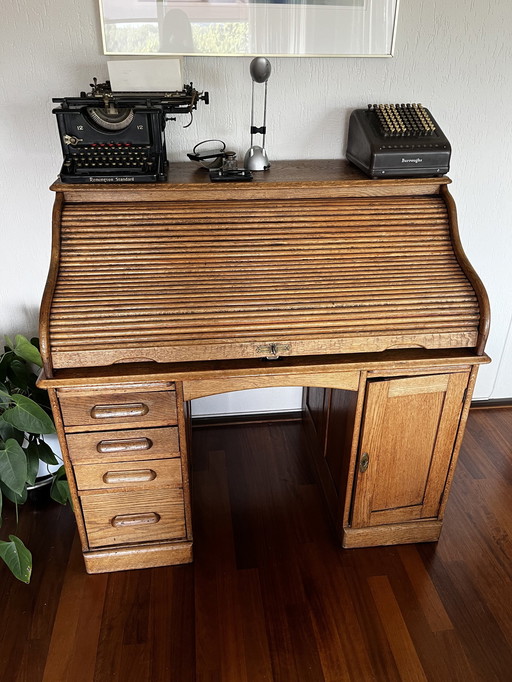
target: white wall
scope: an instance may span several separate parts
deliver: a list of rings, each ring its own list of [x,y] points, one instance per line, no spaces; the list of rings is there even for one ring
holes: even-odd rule
[[[480,370],[476,398],[512,397],[512,320],[510,262],[512,242],[512,134],[509,121],[512,104],[512,2],[501,0],[402,0],[395,54],[393,59],[272,58],[273,73],[269,82],[268,150],[271,160],[291,158],[338,158],[344,154],[349,111],[372,102],[419,101],[429,107],[452,143],[451,189],[458,207],[461,235],[467,254],[487,287],[492,307],[492,328],[487,350],[495,362]],[[50,247],[50,218],[53,198],[48,190],[60,167],[60,149],[51,104],[51,96],[69,96],[87,88],[93,76],[107,78],[106,59],[101,53],[97,0],[19,0],[4,4],[0,29],[0,132],[2,277],[0,319],[0,333],[36,332],[38,307],[46,276]],[[181,119],[168,125],[170,160],[185,160],[185,152],[202,139],[220,136],[241,155],[249,145],[250,58],[196,58],[186,58],[184,78],[212,94],[210,107],[200,106],[192,126],[183,131]],[[225,403],[198,405],[197,410],[253,409],[250,403],[228,397]],[[264,403],[273,405],[282,402],[284,407],[297,404],[297,395],[273,393],[265,394]]]

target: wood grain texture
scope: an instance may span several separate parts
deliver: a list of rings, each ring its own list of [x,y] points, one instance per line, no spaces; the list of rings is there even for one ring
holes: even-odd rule
[[[193,556],[191,541],[184,541],[152,542],[141,545],[129,545],[118,547],[109,547],[101,549],[94,549],[83,553],[86,571],[90,574],[135,570],[191,563]]]
[[[414,589],[422,609],[428,622],[432,632],[441,632],[455,629],[430,577],[429,573],[416,548],[410,545],[399,547],[398,552],[401,560],[407,572],[408,577]]]
[[[186,538],[191,541],[193,538],[191,496],[191,454],[191,410],[190,403],[184,401],[183,388],[183,384],[179,381],[176,385],[178,427],[180,444],[180,458],[183,495],[184,512],[186,531]]]
[[[49,314],[50,354],[55,368],[98,366],[137,360],[168,362],[266,356],[275,344],[279,355],[368,352],[404,347],[446,348],[476,347],[480,322],[477,296],[459,264],[450,214],[439,188],[446,182],[442,179],[371,182],[350,174],[315,176],[313,164],[290,164],[250,188],[209,187],[195,177],[193,181],[145,188],[66,188],[60,228],[59,272]]]
[[[478,370],[476,367],[473,367],[470,372],[468,384],[465,392],[465,396],[461,415],[451,458],[444,488],[444,492],[442,497],[438,515],[441,520],[444,515],[457,463],[460,450],[464,436],[466,423],[468,418],[471,405],[471,401],[476,382]]]
[[[403,681],[419,673],[436,682],[508,680],[512,666],[512,615],[508,605],[512,600],[512,523],[510,470],[512,433],[512,409],[470,411],[443,532],[438,543],[344,550],[333,544],[319,491],[300,447],[305,441],[299,423],[197,429],[194,436],[195,563],[90,576],[85,573],[71,509],[52,504],[43,512],[24,508],[17,531],[34,553],[34,573],[29,587],[13,580],[5,566],[0,563],[0,678],[6,682],[101,682],[118,679],[136,679],[140,682],[295,682],[310,678],[317,682]],[[4,503],[4,533],[15,532],[15,509]]]
[[[359,450],[359,466],[351,524],[353,528],[437,518],[452,456],[469,377],[469,373],[456,373],[451,375],[422,376],[411,378],[400,378],[369,382],[366,398],[362,437]],[[363,455],[368,458],[367,468],[363,469],[361,463]]]
[[[484,305],[484,293],[476,294],[457,236],[454,209],[443,189],[448,179],[373,182],[329,164],[319,176],[311,174],[316,164],[292,163],[250,186],[215,187],[189,179],[159,186],[58,188],[55,236],[60,241],[53,254],[60,259],[43,304],[48,374],[63,369],[98,368],[91,384],[84,373],[82,385],[50,376],[46,384],[57,390],[65,429],[76,453],[87,443],[98,451],[98,459],[83,459],[75,473],[67,461],[69,477],[78,476],[88,539],[93,546],[192,537],[187,458],[188,423],[184,400],[217,392],[275,385],[309,385],[329,389],[322,458],[337,499],[338,515],[357,528],[436,519],[450,463],[462,402],[458,399],[472,362],[460,352],[483,359],[483,340],[479,300]],[[137,459],[137,452],[149,450],[150,438],[139,429],[178,425],[182,482],[181,500],[176,500],[175,476],[155,484],[164,461],[152,457]],[[359,359],[351,369],[326,359],[324,366],[295,364],[296,373],[251,366],[224,366],[222,361],[392,351],[389,364],[381,357],[372,367]],[[359,479],[352,493],[359,429],[363,417],[362,450],[378,443],[382,453],[372,457],[371,473]],[[400,378],[397,369],[428,372],[426,366],[412,365],[401,353],[418,348],[431,351],[432,376]],[[436,349],[458,349],[458,356],[436,356],[442,363],[455,359],[454,375],[442,374],[434,357]],[[104,456],[120,447],[129,453],[127,467],[116,454],[109,470]],[[172,365],[154,372],[154,362],[183,363],[175,374]],[[409,540],[424,539],[425,525],[418,536],[409,531]],[[372,381],[363,388],[363,374],[372,371]],[[101,368],[118,362],[125,365],[112,371]],[[159,492],[172,491],[167,503]],[[94,445],[94,432],[103,434]],[[130,428],[139,433],[126,436]]]
[[[172,384],[174,391],[144,391],[145,383],[137,380],[138,372],[122,374],[128,367],[112,376],[114,390],[108,393],[107,377],[101,376],[101,385],[90,384],[91,376],[83,377],[83,389],[74,381],[48,380],[48,386],[58,382],[61,402],[71,424],[64,427],[68,455],[77,468],[69,472],[75,491],[79,485],[83,499],[90,495],[96,500],[93,518],[103,513],[102,504],[110,510],[108,496],[118,490],[159,487],[157,458],[180,457],[186,538],[192,540],[187,443],[190,438],[183,398],[193,396],[195,391],[219,392],[235,385],[257,387],[261,380],[281,381],[293,376],[293,383],[316,383],[344,387],[329,390],[327,402],[323,398],[321,409],[330,413],[315,424],[322,454],[316,461],[330,510],[341,538],[349,524],[364,525],[386,524],[436,517],[446,476],[450,466],[451,449],[459,421],[461,402],[452,410],[444,405],[444,395],[453,382],[463,390],[467,377],[468,355],[433,358],[421,355],[408,361],[401,351],[373,364],[370,392],[388,388],[390,392],[373,401],[374,409],[385,417],[386,401],[406,401],[400,410],[390,410],[402,419],[393,431],[392,448],[388,443],[383,461],[388,460],[386,477],[376,476],[380,480],[379,495],[365,489],[365,481],[376,478],[367,473],[356,489],[356,511],[351,521],[353,485],[366,384],[366,372],[361,370],[365,363],[345,364],[345,360],[320,366],[323,371],[313,374],[307,372],[315,365],[291,359],[296,375],[285,374],[287,366],[274,361],[256,368],[235,369],[233,378],[225,379],[229,366],[199,370],[200,377],[209,375],[216,378],[179,381],[164,368],[160,368],[159,382],[154,374],[148,377],[148,385],[156,389]],[[146,429],[128,429],[119,419],[128,420],[132,410],[143,406],[150,419]],[[403,439],[403,424],[413,425],[414,442],[408,442],[398,470],[392,455]],[[429,358],[432,375],[416,375],[420,368],[415,364],[419,357]],[[92,502],[82,499],[82,506],[75,505],[78,520],[84,534],[84,549],[87,550],[87,535],[80,510]],[[381,438],[379,425],[368,419],[365,433]],[[424,526],[416,536],[411,526],[406,534],[409,542],[426,539]],[[375,544],[381,535],[358,534],[359,540]],[[110,487],[104,477],[115,476],[118,470],[125,476]],[[179,427],[152,428],[155,423],[167,423],[169,419]],[[411,360],[413,377],[400,376],[400,369],[410,367]],[[427,416],[433,421],[429,434],[424,433]],[[452,435],[441,438],[434,427],[439,423],[443,426],[438,431]],[[440,402],[436,409],[428,401],[432,395]],[[130,470],[137,478],[146,475],[146,480],[130,480]],[[156,525],[160,520],[147,517],[148,525]],[[381,540],[386,544],[392,536],[384,532]],[[103,418],[108,421],[108,431],[101,430]],[[164,484],[176,485],[176,478],[173,474],[172,481],[165,479]],[[121,376],[127,381],[127,391],[122,390]],[[139,426],[141,415],[136,413],[134,426]],[[371,514],[360,512],[369,505],[373,510]],[[399,377],[390,379],[391,366]],[[147,460],[156,462],[148,471]],[[478,363],[486,360],[481,356],[475,356]],[[374,380],[382,374],[386,382]],[[444,417],[438,422],[442,404]],[[445,374],[448,367],[454,370],[452,374]],[[110,531],[108,524],[103,523],[103,529]],[[398,543],[402,537],[399,532],[395,539]],[[423,429],[414,427],[419,420]],[[103,500],[96,493],[103,490]],[[142,509],[141,514],[154,514]],[[424,452],[423,460],[417,453]]]
[[[290,160],[273,162],[271,172],[257,173],[251,186],[280,183],[281,187],[291,184],[289,182],[311,184],[315,177],[318,185],[331,184],[336,186],[341,182],[357,183],[359,187],[370,186],[376,182],[369,178],[361,171],[348,161],[341,159],[292,159]],[[178,189],[180,185],[201,184],[207,189],[212,186],[207,172],[189,162],[171,163],[170,171],[167,181],[152,184],[152,188],[160,189],[166,185],[172,185]],[[441,184],[450,184],[451,180],[445,176],[434,178],[409,178],[404,181],[408,184],[415,186],[437,186]],[[70,194],[80,193],[84,189],[77,184],[65,184],[56,182],[49,188],[54,191],[60,191],[69,190]],[[136,192],[142,188],[132,183],[121,187],[125,192]],[[378,181],[384,187],[392,185],[394,181],[384,178]],[[239,183],[234,191],[241,189],[250,189],[246,183]],[[222,190],[228,192],[233,191],[233,185],[222,185]],[[107,185],[100,185],[101,190],[108,193],[112,188]]]
[[[127,391],[120,393],[99,391],[92,395],[76,396],[59,393],[59,400],[66,428],[73,427],[93,427],[100,430],[109,427],[115,427],[124,428],[145,426],[150,427],[156,426],[173,425],[177,423],[176,404],[176,397],[174,391],[166,392],[151,391],[134,393]]]
[[[474,348],[477,340],[477,333],[455,333],[451,331],[432,333],[423,332],[419,337],[417,333],[405,334],[396,330],[396,333],[345,337],[338,335],[318,339],[314,347],[306,334],[303,339],[296,339],[293,343],[293,350],[296,356],[374,353],[384,353],[386,349],[427,348],[431,350],[459,348]],[[192,351],[189,343],[174,345],[171,352],[168,344],[146,346],[143,361],[159,363],[174,363],[178,359],[189,361],[195,358],[201,361],[208,359],[231,361],[233,357],[238,358],[263,358],[260,350],[262,346],[261,339],[256,345],[254,341],[246,342],[232,342],[228,345],[217,344],[214,348],[211,343],[194,343]],[[87,360],[80,349],[60,353],[61,367],[80,368],[89,367],[84,362],[89,362],[91,367],[102,367],[111,363],[128,363],[141,361],[140,354],[133,349],[124,349],[122,353],[114,347],[110,349],[87,350]],[[267,348],[270,343],[263,343]]]
[[[186,536],[182,488],[161,488],[157,489],[138,491],[130,491],[89,494],[81,496],[80,500],[85,522],[90,548],[97,547],[182,538]]]
[[[320,479],[328,507],[334,524],[340,533],[343,526],[348,524],[348,519],[343,521],[351,505],[352,487],[354,475],[354,465],[361,417],[362,403],[364,398],[366,373],[363,371],[355,391],[337,390],[305,389],[303,397],[304,420],[313,455],[312,463]]]
[[[156,460],[109,462],[98,464],[75,464],[74,470],[79,490],[81,494],[89,490],[113,490],[121,488],[126,489],[130,488],[150,490],[160,486],[182,487],[181,463],[179,458],[174,459],[160,459]]]
[[[452,229],[451,232],[454,249],[455,254],[463,270],[470,281],[477,295],[481,317],[479,328],[479,335],[477,347],[477,351],[480,355],[484,349],[490,329],[490,305],[488,296],[484,286],[481,280],[471,264],[464,251],[460,237],[458,226],[456,207],[453,199],[446,185],[441,188],[441,194],[445,199]]]
[[[184,383],[184,394],[185,400],[191,400],[197,398],[225,392],[267,387],[302,386],[334,387],[342,389],[353,390],[357,389],[359,378],[359,372],[353,371],[349,372],[334,372],[328,373],[288,375],[283,374],[238,378],[227,378],[223,380],[195,380]]]
[[[116,430],[112,431],[99,431],[80,433],[67,433],[66,438],[70,457],[73,464],[93,464],[102,461],[114,462],[119,461],[124,461],[129,457],[133,458],[140,462],[145,460],[179,456],[180,450],[178,431],[177,427],[164,427],[164,428]]]
[[[170,189],[177,200],[188,200],[193,192],[199,192],[203,200],[234,199],[240,196],[256,199],[270,194],[275,199],[287,198],[294,188],[300,187],[304,196],[322,197],[345,196],[383,196],[396,194],[396,180],[381,179],[377,182],[368,178],[360,171],[344,160],[307,160],[275,161],[269,173],[256,173],[252,183],[229,183],[212,186],[208,174],[189,163],[174,163],[170,165],[168,182],[145,185],[119,185],[114,188],[104,185],[97,186],[96,201],[126,200],[143,201],[159,201]],[[441,186],[452,182],[448,177],[436,178],[410,178],[401,180],[402,193],[406,195],[417,195],[438,193]],[[50,189],[63,193],[67,202],[86,202],[91,195],[82,185],[55,183]]]
[[[76,510],[76,520],[82,548],[83,552],[89,548],[87,535],[79,501],[78,490],[77,484],[69,451],[64,426],[63,419],[56,389],[49,388],[48,393],[52,409],[52,413],[59,441],[64,466],[69,487],[71,501],[73,509]]]
[[[43,682],[55,682],[55,680],[75,680],[79,682],[87,682],[93,679],[94,673],[96,653],[99,642],[103,610],[107,591],[107,579],[103,577],[92,580],[83,572],[78,551],[71,551],[64,575],[64,586],[53,626],[47,660],[44,669]],[[87,636],[79,636],[79,633],[87,633]]]
[[[98,390],[133,390],[134,383],[138,381],[139,390],[162,390],[161,385],[162,380],[171,378],[176,381],[202,380],[250,377],[262,377],[292,374],[324,374],[327,380],[331,372],[359,371],[366,370],[377,376],[395,375],[400,372],[407,374],[424,373],[427,368],[429,373],[467,371],[470,366],[485,364],[491,361],[487,355],[476,355],[472,349],[444,349],[440,350],[410,349],[398,349],[375,353],[292,357],[280,357],[278,361],[264,361],[260,359],[244,359],[209,362],[157,363],[143,362],[91,368],[59,369],[51,379],[42,373],[37,384],[44,388],[59,388],[62,394],[77,395],[89,394]]]
[[[412,682],[428,682],[424,671],[390,584],[386,576],[371,576],[368,580],[371,591],[394,658],[399,672],[400,678]]]
[[[40,350],[43,361],[43,366],[47,376],[51,377],[53,373],[53,367],[51,357],[49,334],[49,329],[51,310],[51,303],[54,293],[57,280],[60,258],[60,230],[62,209],[64,202],[64,198],[62,194],[57,194],[55,200],[52,215],[52,239],[51,256],[48,275],[42,299],[39,316],[39,336]]]
[[[442,522],[435,520],[420,520],[414,521],[408,520],[404,523],[396,522],[388,525],[384,524],[361,528],[347,527],[342,530],[342,545],[346,548],[360,548],[380,546],[430,542],[434,542],[439,539],[442,528]]]

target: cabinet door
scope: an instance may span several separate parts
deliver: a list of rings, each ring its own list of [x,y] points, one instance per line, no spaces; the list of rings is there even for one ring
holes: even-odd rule
[[[468,380],[468,373],[455,373],[368,381],[352,517],[352,527],[356,528],[409,521],[437,516],[450,462]]]

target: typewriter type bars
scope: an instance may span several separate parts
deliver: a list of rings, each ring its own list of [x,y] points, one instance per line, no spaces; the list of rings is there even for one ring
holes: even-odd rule
[[[52,100],[61,104],[52,112],[56,114],[64,159],[60,175],[61,182],[79,183],[100,182],[156,182],[166,179],[168,167],[165,138],[165,124],[170,114],[187,113],[191,115],[200,100],[208,101],[208,93],[199,94],[190,83],[183,91],[167,93],[112,93],[109,82],[98,84],[95,79],[91,93],[82,92],[77,98],[56,98]]]

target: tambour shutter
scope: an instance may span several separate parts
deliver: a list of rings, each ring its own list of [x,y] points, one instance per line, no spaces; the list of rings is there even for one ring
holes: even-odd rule
[[[49,313],[48,342],[54,368],[94,366],[139,359],[164,361],[207,360],[265,356],[269,354],[298,355],[379,351],[391,348],[459,348],[476,346],[480,316],[476,294],[457,261],[451,239],[449,213],[442,195],[305,198],[288,196],[284,199],[179,200],[64,203],[60,219],[60,260]]]

